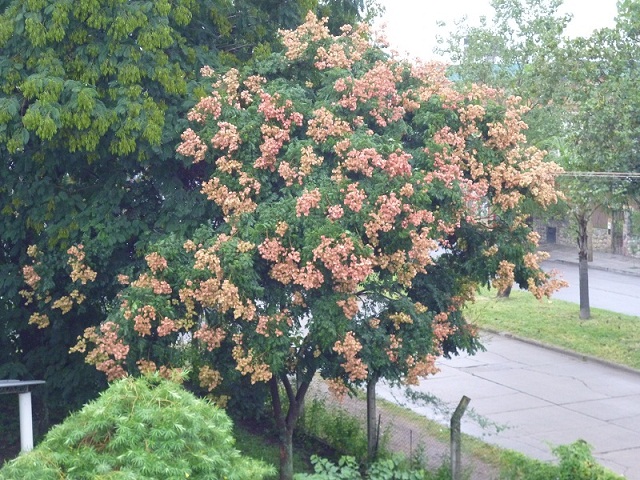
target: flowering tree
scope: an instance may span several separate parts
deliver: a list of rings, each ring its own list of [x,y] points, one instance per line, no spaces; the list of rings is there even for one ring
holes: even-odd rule
[[[199,100],[188,116],[192,126],[184,131],[178,152],[198,164],[205,161],[215,167],[213,175],[201,184],[203,200],[214,204],[219,215],[184,239],[176,235],[157,243],[147,256],[148,271],[136,278],[120,277],[125,287],[107,323],[86,330],[76,348],[111,379],[136,371],[189,367],[195,379],[210,392],[221,384],[223,367],[230,364],[254,383],[267,383],[281,440],[281,478],[292,478],[292,433],[311,382],[320,373],[337,393],[381,378],[412,383],[436,371],[435,358],[459,348],[474,348],[474,333],[459,312],[479,283],[505,284],[517,281],[538,296],[549,295],[559,284],[538,268],[537,239],[522,213],[526,200],[545,206],[557,200],[552,180],[559,167],[544,161],[544,152],[525,147],[519,99],[502,97],[497,91],[477,86],[457,93],[439,65],[415,65],[392,60],[373,44],[367,28],[344,26],[340,36],[331,35],[324,22],[311,14],[299,29],[280,32],[285,49],[243,73],[232,69],[221,76],[206,66],[201,73],[212,80],[212,92]],[[83,259],[73,252],[77,268],[86,274]],[[31,288],[38,289],[37,279],[31,275]]]

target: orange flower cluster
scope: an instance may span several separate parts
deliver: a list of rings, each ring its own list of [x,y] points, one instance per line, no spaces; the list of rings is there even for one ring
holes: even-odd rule
[[[218,348],[219,348],[222,342],[226,337],[226,333],[220,328],[213,328],[206,325],[202,324],[198,330],[194,334],[194,338],[199,340],[206,344],[207,351],[211,351]]]
[[[258,323],[256,327],[256,332],[261,335],[268,337],[270,336],[270,331],[278,337],[282,336],[284,334],[280,327],[283,324],[290,328],[293,324],[293,321],[287,309],[284,311],[268,316],[262,315],[258,317]]]
[[[353,319],[358,312],[360,308],[359,303],[357,297],[353,296],[349,296],[346,300],[340,300],[335,303],[342,308],[346,317],[349,319]]]
[[[308,124],[307,135],[311,137],[314,141],[320,144],[324,143],[329,137],[344,137],[350,134],[352,131],[350,124],[343,120],[336,118],[333,113],[323,106],[313,112],[313,118],[309,120]]]
[[[259,361],[254,354],[253,350],[249,348],[245,350],[242,343],[243,338],[242,334],[237,334],[232,338],[236,344],[233,348],[232,352],[232,356],[236,362],[236,369],[244,375],[250,375],[252,384],[259,382],[267,382],[272,378],[272,374],[267,364]]]
[[[362,345],[355,337],[354,332],[348,331],[345,336],[344,341],[336,341],[333,348],[336,353],[343,355],[345,361],[342,365],[345,371],[348,375],[351,381],[366,380],[367,376],[367,367],[360,358],[357,357],[358,352],[362,349]]]
[[[499,264],[499,266],[495,276],[491,283],[492,288],[495,288],[499,291],[501,291],[511,287],[514,281],[514,271],[515,265],[503,259]]]
[[[206,388],[209,392],[216,388],[222,381],[222,376],[219,371],[212,369],[208,366],[204,365],[206,366],[201,367],[198,376],[199,381],[202,388]]]
[[[261,186],[259,182],[244,172],[241,172],[238,181],[243,189],[237,192],[232,190],[226,185],[222,183],[218,177],[214,177],[203,184],[201,191],[208,199],[213,201],[220,206],[226,218],[252,212],[258,207],[252,197],[260,192]]]
[[[416,360],[413,356],[409,355],[406,360],[406,363],[408,367],[408,372],[405,379],[405,383],[408,385],[418,385],[420,378],[424,378],[430,375],[434,375],[440,371],[435,364],[437,357],[430,354],[424,357],[420,360]]]
[[[359,256],[355,254],[355,246],[353,240],[344,233],[338,241],[332,238],[321,236],[321,242],[313,251],[313,260],[322,262],[331,273],[334,284],[334,290],[347,293],[355,292],[359,283],[360,283],[373,272],[373,262],[371,258],[364,256]]]
[[[156,311],[154,307],[150,305],[145,305],[136,312],[138,312],[134,319],[134,329],[139,335],[143,336],[147,335],[151,335],[151,329],[152,325],[151,322],[156,320]]]
[[[270,276],[276,280],[286,285],[292,283],[303,286],[306,289],[312,289],[320,287],[324,281],[324,276],[313,264],[307,263],[301,268],[299,264],[301,259],[299,252],[292,248],[288,249],[284,247],[279,239],[272,239],[266,238],[258,248],[259,252],[264,259],[275,263],[270,270]]]
[[[82,244],[70,247],[67,251],[67,254],[71,257],[68,259],[68,263],[72,268],[71,277],[72,281],[79,281],[84,285],[89,281],[94,281],[97,275],[96,272],[84,264],[85,255]]]
[[[127,376],[122,365],[129,352],[129,346],[125,344],[118,336],[119,325],[111,321],[107,321],[99,327],[99,334],[96,330],[96,326],[85,329],[83,336],[78,337],[78,342],[69,352],[85,352],[87,348],[87,341],[92,343],[96,346],[87,353],[85,362],[95,365],[98,370],[103,372],[107,375],[107,379],[110,381]]]
[[[317,188],[311,191],[306,191],[297,199],[296,208],[296,213],[297,217],[308,216],[312,208],[317,208],[321,200],[321,195],[319,190]]]
[[[30,317],[28,323],[29,325],[34,324],[40,329],[48,327],[50,323],[50,321],[47,315],[45,314],[37,313],[33,313]]]
[[[176,152],[186,157],[193,157],[193,163],[201,162],[205,157],[208,147],[192,129],[190,127],[181,134],[182,143],[177,147]]]

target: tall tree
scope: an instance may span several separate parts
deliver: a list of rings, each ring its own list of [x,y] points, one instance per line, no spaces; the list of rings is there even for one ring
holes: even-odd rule
[[[0,149],[0,195],[2,206],[0,221],[0,377],[32,376],[47,379],[47,393],[63,410],[83,403],[103,385],[100,379],[67,354],[74,338],[87,326],[100,324],[108,304],[120,287],[114,280],[116,271],[134,271],[145,263],[141,255],[146,245],[169,233],[188,232],[205,220],[217,218],[213,208],[198,201],[200,184],[212,174],[210,165],[192,165],[175,153],[187,112],[207,89],[196,73],[200,65],[236,65],[280,47],[274,42],[277,28],[298,25],[309,8],[321,8],[316,1],[285,1],[169,0],[164,1],[40,0],[27,2],[3,0],[0,4]],[[55,308],[48,314],[50,328],[37,329],[33,299],[20,297],[19,291],[24,289],[22,266],[28,263],[27,249],[35,245],[41,256],[39,274],[49,293],[40,300],[67,298],[75,308]],[[79,295],[66,281],[72,268],[65,251],[78,244],[101,274]],[[322,2],[322,9],[341,9],[337,2]]]
[[[190,127],[183,132],[178,152],[211,175],[200,183],[201,199],[213,212],[211,219],[195,230],[166,237],[147,251],[147,272],[121,281],[132,284],[119,294],[108,321],[87,330],[75,349],[87,352],[87,360],[113,379],[128,372],[189,367],[194,379],[211,392],[220,385],[224,371],[237,370],[254,382],[268,384],[281,444],[281,479],[292,479],[292,435],[313,378],[320,373],[337,393],[381,378],[412,383],[436,371],[435,358],[458,348],[474,349],[474,333],[459,312],[478,283],[511,284],[515,279],[539,296],[551,293],[559,284],[539,269],[536,237],[523,216],[526,199],[546,206],[557,200],[552,180],[557,169],[539,150],[523,145],[520,102],[480,86],[458,93],[438,65],[412,65],[390,59],[370,44],[365,26],[343,28],[341,35],[333,36],[323,21],[310,14],[301,28],[281,33],[285,49],[248,68],[217,73],[208,67],[202,72],[214,89],[189,112]],[[28,271],[34,298],[47,288],[39,278],[39,252],[31,250],[35,260]],[[77,278],[89,275],[88,259],[73,249],[71,262]]]

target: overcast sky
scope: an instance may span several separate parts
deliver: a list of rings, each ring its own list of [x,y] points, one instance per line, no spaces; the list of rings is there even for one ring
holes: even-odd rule
[[[448,28],[453,28],[455,21],[466,15],[470,23],[477,23],[481,15],[489,17],[492,12],[489,0],[380,0],[387,10],[382,21],[386,23],[386,33],[391,46],[403,54],[407,52],[410,57],[419,57],[424,60],[441,59],[432,52],[436,44],[436,34],[446,37],[447,30],[437,27],[436,21],[445,21]],[[616,13],[616,0],[565,0],[562,11],[574,14],[566,32],[569,36],[588,36],[593,29],[608,26],[613,26]]]

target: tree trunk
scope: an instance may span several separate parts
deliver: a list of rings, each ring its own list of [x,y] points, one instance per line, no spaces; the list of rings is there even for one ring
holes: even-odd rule
[[[509,285],[509,286],[503,289],[498,290],[497,295],[498,298],[509,298],[510,294],[512,290],[512,285]]]
[[[378,448],[378,430],[377,419],[376,396],[376,391],[377,377],[374,376],[368,380],[367,387],[367,435],[368,457],[371,462],[376,459]]]
[[[293,480],[294,473],[293,468],[293,429],[285,429],[285,432],[280,432],[279,438],[280,446],[280,480]]]
[[[290,380],[286,375],[282,375],[279,380],[274,376],[269,382],[272,400],[274,417],[278,431],[278,438],[280,446],[280,480],[293,480],[293,433],[298,420],[300,417],[306,394],[310,385],[310,380],[302,381],[298,383],[297,391],[295,392]],[[285,390],[288,402],[288,410],[285,416],[282,406],[279,385],[280,380]]]
[[[580,319],[590,319],[589,293],[588,276],[588,218],[585,213],[581,213],[577,215],[578,227],[578,236],[577,241],[578,245],[579,269],[579,281],[580,303]]]

